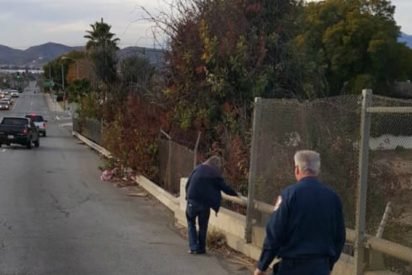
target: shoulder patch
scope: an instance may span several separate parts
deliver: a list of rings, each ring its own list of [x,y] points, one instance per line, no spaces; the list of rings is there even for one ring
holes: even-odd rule
[[[274,212],[277,211],[278,208],[280,207],[282,200],[281,196],[278,196],[277,199],[276,203],[273,210]]]

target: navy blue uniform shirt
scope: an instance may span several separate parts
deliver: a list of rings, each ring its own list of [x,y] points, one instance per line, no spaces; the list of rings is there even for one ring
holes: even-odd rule
[[[295,184],[291,185],[281,192],[280,203],[272,214],[266,228],[266,236],[258,265],[259,270],[265,271],[276,256],[284,259],[315,258],[329,258],[330,270],[339,258],[345,242],[345,231],[344,220],[341,201],[337,194],[331,189],[322,183],[315,177],[305,177]]]
[[[237,193],[229,186],[225,182],[219,171],[215,168],[209,165],[201,164],[195,168],[190,176],[186,185],[186,200],[193,200],[206,206],[213,209],[216,213],[219,210],[221,202],[221,191],[229,195],[233,196],[237,196]]]

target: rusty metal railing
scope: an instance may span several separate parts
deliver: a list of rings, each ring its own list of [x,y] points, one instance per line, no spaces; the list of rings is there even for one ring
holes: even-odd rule
[[[412,248],[411,248],[383,239],[368,235],[366,235],[366,238],[363,243],[365,248],[370,249],[406,262],[412,263]],[[273,211],[273,205],[258,201],[254,201],[253,205],[255,210],[262,212],[266,214],[271,214]],[[242,196],[243,197],[236,197],[230,196],[223,194],[224,199],[243,206],[247,206],[247,198]],[[352,229],[346,228],[346,240],[351,243],[354,243],[356,239],[356,232]]]

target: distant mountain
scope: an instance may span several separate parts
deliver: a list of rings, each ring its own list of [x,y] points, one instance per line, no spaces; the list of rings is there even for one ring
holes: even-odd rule
[[[412,48],[412,35],[408,35],[404,33],[401,33],[401,35],[398,40],[399,42],[403,42],[410,48]]]
[[[42,45],[31,47],[25,50],[12,49],[12,48],[6,46],[0,45],[0,66],[12,66],[29,67],[40,68],[45,64],[59,56],[71,51],[76,50],[82,50],[82,47],[71,47],[60,44],[50,42]]]
[[[1,45],[0,46],[0,64],[8,64],[13,63],[12,61],[17,59],[20,58],[21,54],[21,51],[19,50],[13,49],[9,47]]]
[[[164,63],[164,50],[156,49],[152,48],[136,47],[128,47],[123,49],[119,50],[118,55],[119,60],[122,60],[129,57],[136,56],[140,57],[145,58],[153,65],[157,67],[161,67]]]
[[[17,66],[19,67],[40,68],[45,64],[58,57],[74,50],[80,51],[84,50],[84,47],[72,47],[60,44],[50,42],[48,43],[31,47],[25,50],[14,49],[6,46],[0,45],[0,66],[4,67],[9,66],[13,67]],[[139,47],[128,47],[118,51],[118,56],[120,60],[132,56],[139,56],[148,58],[149,62],[154,65],[161,66],[158,64],[163,64],[163,57],[164,53],[162,50]]]
[[[70,47],[65,45],[54,43],[47,43],[45,44],[31,47],[24,51],[25,55],[27,56],[27,60],[24,61],[29,62],[39,63],[43,64],[46,63],[56,58],[57,57],[74,50],[80,51],[83,50],[83,47]]]

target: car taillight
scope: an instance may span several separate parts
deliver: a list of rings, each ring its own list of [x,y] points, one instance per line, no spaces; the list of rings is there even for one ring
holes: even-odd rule
[[[44,121],[43,126],[45,129],[46,127],[46,123]]]

